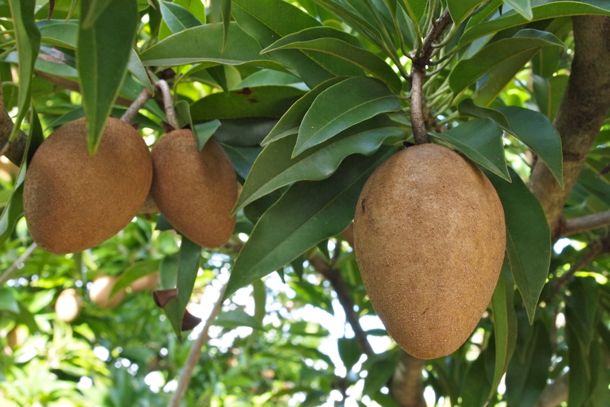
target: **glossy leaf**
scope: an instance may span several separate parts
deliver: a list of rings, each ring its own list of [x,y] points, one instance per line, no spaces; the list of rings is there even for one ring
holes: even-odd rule
[[[17,67],[19,75],[18,98],[18,112],[9,139],[13,141],[19,131],[22,122],[29,110],[31,95],[31,85],[34,72],[34,65],[39,51],[41,35],[34,21],[35,4],[35,0],[9,0],[8,2],[14,23],[15,31],[15,37],[17,48],[19,62]]]
[[[171,32],[172,33],[176,33],[184,30],[188,28],[199,26],[200,24],[199,20],[186,9],[180,5],[166,1],[161,0],[159,3],[161,13],[164,21]]]
[[[226,296],[289,263],[307,250],[313,247],[319,242],[342,231],[352,220],[356,202],[364,183],[370,174],[389,155],[387,150],[366,158],[356,157],[346,160],[341,167],[333,176],[322,182],[305,182],[294,185],[268,210],[264,213],[255,226],[248,240],[239,254],[232,271],[226,292]]]
[[[539,297],[545,284],[550,265],[551,245],[550,229],[543,210],[538,201],[523,182],[520,177],[511,170],[512,183],[508,183],[494,176],[489,176],[502,202],[505,215],[507,231],[507,250],[510,267],[517,287],[524,303],[530,323],[533,322]]]
[[[286,37],[265,48],[262,52],[271,52],[275,50],[288,49],[296,49],[320,53],[324,55],[329,55],[346,60],[358,66],[371,75],[385,82],[390,89],[395,92],[399,92],[402,85],[399,78],[390,67],[380,58],[366,49],[351,44],[345,41],[334,38],[322,38],[306,41],[286,42]]]
[[[213,136],[217,129],[221,126],[221,122],[218,120],[214,120],[207,122],[198,124],[193,126],[193,131],[197,141],[198,150],[201,151],[204,147],[208,140]]]
[[[482,0],[447,0],[447,6],[453,22],[458,25],[466,19],[475,9],[475,8],[485,1]]]
[[[504,63],[507,55],[514,55],[538,50],[543,47],[552,46],[563,46],[563,44],[558,38],[551,34],[546,32],[532,29],[522,29],[512,37],[498,40],[487,45],[482,50],[472,57],[468,59],[459,61],[449,75],[449,82],[452,90],[457,94],[473,83],[480,77],[491,69]]]
[[[257,42],[234,23],[230,23],[228,41],[223,45],[223,28],[222,23],[212,23],[191,28],[169,36],[148,49],[141,54],[142,61],[146,65],[161,66],[180,65],[203,62],[212,62],[221,64],[238,65],[254,61],[265,60],[259,54],[261,48]]]
[[[534,77],[533,85],[534,95],[540,112],[546,115],[552,122],[555,118],[567,87],[569,77],[566,75],[559,75],[548,78],[546,78],[536,75]]]
[[[509,126],[506,130],[510,132],[527,145],[542,159],[560,185],[563,186],[563,160],[561,139],[559,134],[547,117],[538,112],[528,109],[511,106],[498,108],[509,121]]]
[[[191,107],[191,111],[192,119],[196,122],[217,119],[260,118],[279,118],[289,107],[295,100],[304,93],[300,90],[292,87],[278,86],[270,86],[266,87],[247,88],[227,93],[217,93],[209,95],[195,102]]]
[[[505,4],[510,6],[518,13],[527,20],[531,20],[533,17],[531,0],[503,0]]]
[[[494,334],[495,364],[493,377],[488,398],[494,395],[501,380],[507,369],[516,346],[517,336],[517,317],[514,308],[514,285],[507,259],[505,259],[501,275],[491,301],[491,307],[494,326]]]
[[[482,167],[488,170],[507,181],[511,181],[506,165],[502,141],[502,130],[493,120],[485,119],[477,119],[462,123],[458,126],[446,132],[438,133],[431,133],[432,136],[449,144]]]
[[[79,27],[77,54],[77,64],[82,95],[82,102],[87,119],[87,144],[90,153],[94,153],[99,145],[106,121],[110,113],[114,102],[119,92],[126,70],[139,19],[136,1],[110,0],[108,5],[97,16],[90,25],[81,20]],[[84,1],[81,4],[81,16],[86,16],[93,10],[90,2]]]
[[[214,321],[214,325],[229,329],[245,326],[254,329],[262,329],[261,324],[252,316],[248,314],[242,310],[238,309],[221,313]]]
[[[376,151],[383,142],[391,138],[397,140],[404,136],[404,131],[397,127],[380,127],[381,123],[372,122],[351,128],[340,135],[301,154],[295,158],[291,158],[291,152],[295,146],[296,134],[267,145],[255,161],[252,170],[243,187],[235,209],[243,208],[251,202],[280,188],[298,181],[312,181],[324,179],[330,176],[347,156],[354,154],[368,155]]]
[[[461,114],[481,118],[487,118],[493,120],[501,126],[505,128],[509,126],[508,120],[503,113],[495,109],[479,106],[474,103],[472,99],[467,99],[458,104],[458,109]]]
[[[293,157],[331,138],[346,129],[382,113],[393,112],[401,109],[400,99],[388,90],[386,86],[375,80],[364,77],[352,77],[338,83],[321,92],[316,98],[305,115],[299,127],[297,142],[293,152]]]
[[[333,78],[321,83],[307,93],[290,106],[290,107],[271,130],[261,143],[263,146],[292,134],[297,134],[299,125],[308,109],[319,94],[329,87],[345,79],[346,78]]]
[[[152,83],[149,75],[141,60],[136,51],[132,49],[131,51],[127,68],[142,85],[148,89],[152,93],[154,93],[155,87]]]
[[[38,22],[38,26],[41,36],[41,42],[44,43],[61,47],[73,49],[76,47],[78,32],[78,23],[72,21],[50,20],[52,21]]]
[[[610,15],[610,3],[603,1],[559,1],[555,2],[545,2],[532,7],[532,17],[531,21],[536,21],[550,19],[559,17],[579,15]],[[528,23],[528,20],[513,10],[497,18],[487,21],[474,24],[464,33],[460,40],[460,44],[467,44],[482,36]]]
[[[276,70],[266,69],[261,69],[248,76],[236,85],[234,89],[239,89],[249,87],[274,86],[296,85],[302,83],[301,79],[294,75]]]

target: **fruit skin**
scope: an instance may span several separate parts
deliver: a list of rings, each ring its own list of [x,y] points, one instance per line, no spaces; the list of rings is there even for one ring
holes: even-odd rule
[[[431,359],[447,355],[458,349],[469,337],[489,303],[500,274],[505,252],[506,236],[503,207],[493,186],[480,170],[450,149],[435,144],[425,144],[408,148],[395,154],[378,168],[367,181],[357,203],[354,226],[355,250],[363,281],[374,308],[384,323],[389,333],[406,352],[419,359]]]
[[[79,315],[82,305],[82,298],[75,289],[70,288],[62,291],[58,297],[55,304],[55,312],[58,320],[66,322],[70,322],[74,320]]]
[[[101,308],[111,309],[119,305],[125,297],[125,290],[120,290],[111,296],[112,289],[117,281],[117,277],[105,275],[98,277],[94,280],[89,288],[89,296],[92,302]]]
[[[154,177],[151,193],[160,210],[174,227],[192,241],[204,247],[212,248],[221,246],[227,242],[233,233],[236,219],[230,214],[237,198],[237,180],[232,164],[218,143],[210,139],[201,152],[198,151],[196,141],[190,129],[172,131],[161,138],[152,151]]]
[[[80,119],[66,124],[54,132],[36,151],[26,176],[24,191],[24,209],[29,230],[34,240],[48,251],[60,254],[80,251],[98,245],[114,235],[128,224],[142,206],[149,191],[152,180],[152,163],[147,146],[134,128],[118,119],[109,118],[98,151],[91,157],[87,151],[85,119]]]

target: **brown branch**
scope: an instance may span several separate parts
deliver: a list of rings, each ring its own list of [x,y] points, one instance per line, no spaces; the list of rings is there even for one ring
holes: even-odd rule
[[[191,379],[195,367],[199,360],[201,354],[202,348],[207,342],[209,338],[209,329],[212,324],[221,310],[224,298],[224,293],[228,284],[225,284],[221,289],[218,297],[210,313],[201,332],[197,338],[193,343],[188,358],[180,376],[176,390],[168,407],[179,407],[181,401],[185,394]]]
[[[564,285],[570,282],[574,278],[574,274],[592,262],[598,257],[602,255],[610,252],[610,235],[590,243],[585,254],[577,261],[573,264],[569,270],[559,277],[552,281],[554,293],[559,292]]]
[[[360,323],[358,315],[354,310],[354,305],[349,294],[349,290],[339,271],[330,265],[321,256],[315,255],[308,259],[313,268],[328,280],[334,290],[341,305],[346,315],[346,319],[354,331],[355,337],[364,353],[368,356],[375,355],[368,340],[367,335]]]
[[[125,112],[121,117],[121,120],[127,123],[131,124],[138,112],[146,103],[152,95],[148,90],[149,89],[144,88],[137,98],[133,101]]]
[[[411,122],[414,138],[416,144],[422,144],[428,142],[424,102],[423,85],[425,81],[426,71],[433,53],[434,49],[433,45],[439,38],[451,22],[451,18],[448,11],[445,11],[432,25],[421,46],[412,58],[411,85],[411,92],[410,96],[411,104]]]
[[[401,407],[425,407],[426,405],[423,395],[422,372],[425,361],[413,357],[401,350],[399,359],[392,378],[391,391],[392,397],[399,403]]]
[[[176,130],[179,126],[174,107],[170,89],[168,83],[164,80],[160,79],[156,84],[156,85],[160,90],[162,94],[167,123]]]
[[[11,277],[15,272],[22,268],[25,262],[32,254],[37,247],[37,243],[32,243],[25,251],[21,256],[17,258],[17,259],[0,277],[0,287],[6,283]]]
[[[539,200],[544,210],[553,231],[553,237],[558,235],[563,206],[579,175],[588,153],[592,146],[610,106],[610,43],[610,18],[594,16],[573,17],[575,45],[575,55],[567,88],[554,124],[560,134],[563,147],[563,168],[564,188],[562,189],[542,161],[538,159],[534,166],[530,180],[530,188]]]
[[[565,220],[561,222],[559,236],[568,236],[610,225],[610,211],[606,211]]]

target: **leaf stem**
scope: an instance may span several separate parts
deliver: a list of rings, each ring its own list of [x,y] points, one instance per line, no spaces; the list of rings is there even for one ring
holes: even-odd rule
[[[166,114],[167,123],[174,129],[178,129],[179,127],[171,93],[168,83],[162,79],[155,84],[160,90],[162,94],[163,98],[164,109]]]

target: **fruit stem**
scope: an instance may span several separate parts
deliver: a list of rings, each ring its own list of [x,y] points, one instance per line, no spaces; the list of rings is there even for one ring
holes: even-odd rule
[[[145,104],[149,99],[153,95],[145,88],[132,103],[121,117],[121,120],[131,125],[133,121],[138,112]]]
[[[166,115],[166,120],[169,125],[175,129],[180,129],[177,118],[173,103],[171,92],[168,83],[162,79],[155,83],[160,90],[162,94],[163,98],[164,108]]]

